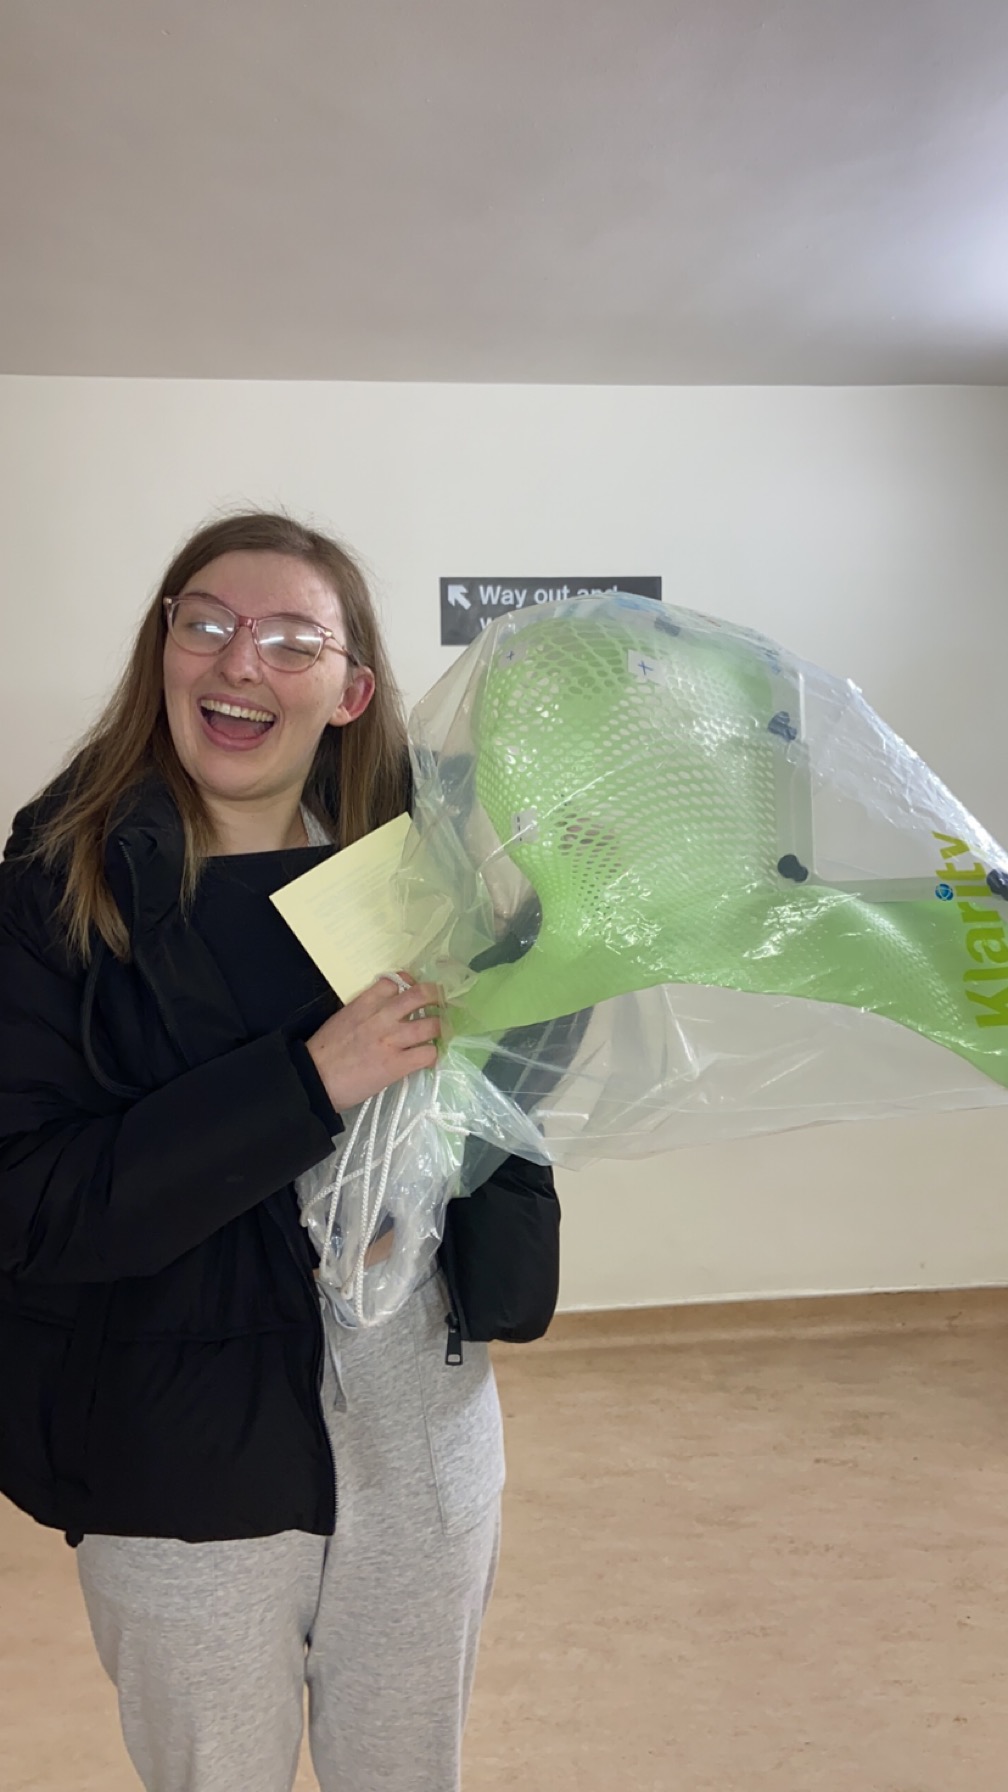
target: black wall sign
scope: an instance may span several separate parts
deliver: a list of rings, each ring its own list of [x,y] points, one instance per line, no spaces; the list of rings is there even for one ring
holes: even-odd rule
[[[662,577],[569,577],[480,578],[460,577],[440,579],[441,642],[445,645],[466,645],[499,616],[581,596],[617,591],[661,601]]]

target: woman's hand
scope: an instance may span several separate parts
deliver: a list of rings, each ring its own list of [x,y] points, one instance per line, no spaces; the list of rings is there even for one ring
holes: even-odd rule
[[[416,1070],[434,1067],[437,1056],[435,1042],[442,1028],[438,1016],[427,1011],[438,1007],[442,994],[434,984],[411,984],[403,991],[389,978],[381,978],[324,1023],[305,1043],[336,1111],[352,1107]],[[409,982],[401,973],[400,981]]]

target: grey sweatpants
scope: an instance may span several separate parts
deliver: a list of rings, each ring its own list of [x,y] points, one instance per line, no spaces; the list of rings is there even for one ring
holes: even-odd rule
[[[88,1535],[77,1549],[80,1578],[99,1657],[116,1686],[128,1752],[148,1792],[288,1792],[295,1778],[307,1686],[311,1756],[322,1792],[457,1792],[460,1746],[483,1618],[496,1570],[503,1463],[500,1410],[486,1347],[466,1344],[463,1366],[445,1366],[445,1294],[436,1276],[388,1324],[360,1333],[347,1332],[326,1316],[329,1345],[324,1398],[337,1468],[338,1512],[335,1535],[329,1539],[293,1532],[263,1539],[202,1544]]]

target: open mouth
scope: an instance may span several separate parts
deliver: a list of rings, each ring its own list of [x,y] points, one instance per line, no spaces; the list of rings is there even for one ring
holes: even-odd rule
[[[209,732],[223,742],[250,743],[262,739],[272,728],[276,720],[275,714],[257,706],[234,703],[214,698],[199,701],[200,713]]]

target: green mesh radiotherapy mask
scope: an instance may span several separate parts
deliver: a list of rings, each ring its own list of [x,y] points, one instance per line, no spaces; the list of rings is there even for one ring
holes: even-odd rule
[[[347,1325],[375,1324],[402,1305],[435,1255],[448,1199],[478,1187],[493,1160],[513,1152],[569,1167],[803,1124],[941,1107],[993,1105],[1008,1100],[1008,863],[1002,850],[853,688],[738,628],[638,598],[611,596],[571,601],[497,622],[466,650],[410,718],[415,808],[398,882],[417,976],[442,981],[448,999],[446,1041],[435,1070],[416,1073],[348,1115],[331,1158],[297,1180],[303,1214],[320,1250],[322,1281]],[[393,1241],[382,1261],[368,1269],[367,1250],[380,1231]]]
[[[474,662],[464,711],[474,764],[470,792],[497,839],[478,867],[486,879],[504,854],[542,906],[535,943],[516,961],[482,971],[461,1001],[455,1024],[462,1033],[485,1035],[534,1024],[655,984],[696,984],[845,1005],[887,1017],[964,1056],[994,1080],[1008,1083],[1008,949],[1002,853],[909,749],[886,729],[853,688],[799,664],[760,638],[637,598],[606,598],[572,603],[513,619],[468,650]]]

